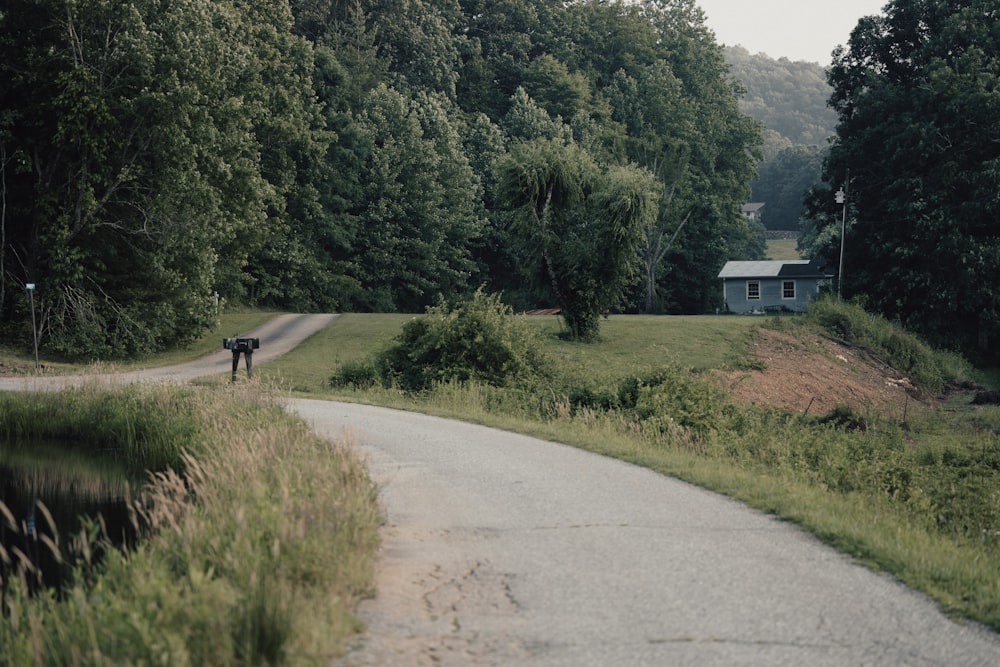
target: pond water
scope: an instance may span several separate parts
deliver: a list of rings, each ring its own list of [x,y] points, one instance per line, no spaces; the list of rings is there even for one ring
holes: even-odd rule
[[[0,443],[0,546],[0,573],[5,583],[18,572],[18,566],[30,562],[28,582],[33,589],[39,586],[61,587],[66,582],[79,551],[73,546],[90,517],[92,526],[103,524],[107,540],[114,546],[133,545],[138,534],[129,511],[132,494],[142,483],[131,478],[112,462],[87,458],[74,451],[43,443],[13,448]]]

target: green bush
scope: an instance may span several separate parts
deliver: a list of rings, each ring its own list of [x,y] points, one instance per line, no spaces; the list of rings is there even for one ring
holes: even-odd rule
[[[331,380],[331,385],[335,387],[347,388],[355,390],[367,390],[377,385],[379,381],[377,369],[372,359],[361,359],[343,363]]]
[[[408,391],[424,391],[438,383],[475,381],[494,386],[503,386],[516,379],[536,376],[545,366],[537,334],[522,318],[514,316],[510,308],[502,303],[499,295],[488,295],[480,288],[470,300],[452,307],[443,300],[436,306],[428,308],[426,314],[405,324],[391,346],[376,355],[374,359],[344,365],[332,379],[333,386],[366,387],[379,382],[386,387],[396,387]]]
[[[690,371],[672,365],[653,372],[624,378],[615,386],[574,386],[564,390],[572,415],[587,410],[598,412],[616,411],[652,432],[672,432],[679,426],[700,437],[722,428],[726,422],[723,397],[715,387]]]

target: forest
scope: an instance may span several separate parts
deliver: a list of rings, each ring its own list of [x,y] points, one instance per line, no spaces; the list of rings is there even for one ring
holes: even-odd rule
[[[548,306],[585,314],[568,324],[583,337],[593,332],[593,310],[699,313],[721,306],[714,277],[726,259],[762,255],[762,229],[751,228],[740,213],[762,146],[762,126],[738,109],[741,92],[694,0],[619,2],[386,0],[9,0],[0,11],[0,187],[2,191],[0,306],[7,340],[30,340],[25,285],[33,283],[43,349],[52,354],[86,358],[126,357],[185,342],[212,325],[221,303],[292,310],[411,312],[485,288],[519,308]]]
[[[212,326],[220,309],[232,305],[303,311],[415,312],[483,290],[500,294],[513,308],[560,307],[572,337],[593,337],[598,315],[609,312],[706,313],[723,306],[715,275],[726,260],[763,258],[763,230],[739,214],[752,191],[785,208],[781,227],[798,217],[806,253],[832,262],[845,245],[844,293],[950,347],[989,349],[1000,332],[998,201],[1000,174],[1000,11],[993,0],[890,0],[881,16],[863,17],[825,75],[829,110],[820,114],[820,73],[784,60],[774,61],[800,88],[758,74],[757,57],[718,45],[695,0],[600,1],[596,0],[7,0],[0,13],[0,332],[8,343],[30,345],[32,305],[46,353],[75,358],[129,357],[184,343]],[[837,189],[848,192],[843,208],[833,200]]]

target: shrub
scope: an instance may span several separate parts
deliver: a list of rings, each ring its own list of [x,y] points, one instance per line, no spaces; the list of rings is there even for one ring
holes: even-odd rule
[[[331,379],[331,386],[340,387],[363,391],[374,387],[379,381],[377,370],[374,363],[370,358],[345,362]]]
[[[427,308],[426,314],[407,323],[392,345],[369,361],[346,365],[339,370],[332,381],[335,386],[363,386],[367,382],[379,381],[386,387],[394,386],[407,391],[423,391],[438,383],[474,381],[494,386],[503,386],[516,379],[530,377],[539,373],[545,365],[537,335],[522,318],[514,316],[511,309],[502,302],[499,295],[488,295],[481,289],[468,301],[452,307],[442,299],[437,306]]]
[[[698,436],[703,436],[724,426],[725,418],[723,397],[715,387],[689,371],[675,366],[668,366],[646,374],[630,376],[623,379],[616,386],[572,387],[565,391],[572,415],[585,411],[602,412],[616,411],[639,424],[651,432],[672,432],[679,426]]]

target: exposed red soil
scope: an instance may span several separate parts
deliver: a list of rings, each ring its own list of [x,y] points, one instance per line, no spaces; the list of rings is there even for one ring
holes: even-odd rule
[[[839,405],[847,405],[857,411],[874,410],[887,415],[901,415],[908,401],[920,400],[920,394],[908,379],[865,351],[816,334],[798,332],[794,335],[770,329],[760,329],[752,345],[752,353],[764,369],[728,372],[722,376],[724,385],[737,402],[780,408],[792,412],[815,414],[826,414]]]

